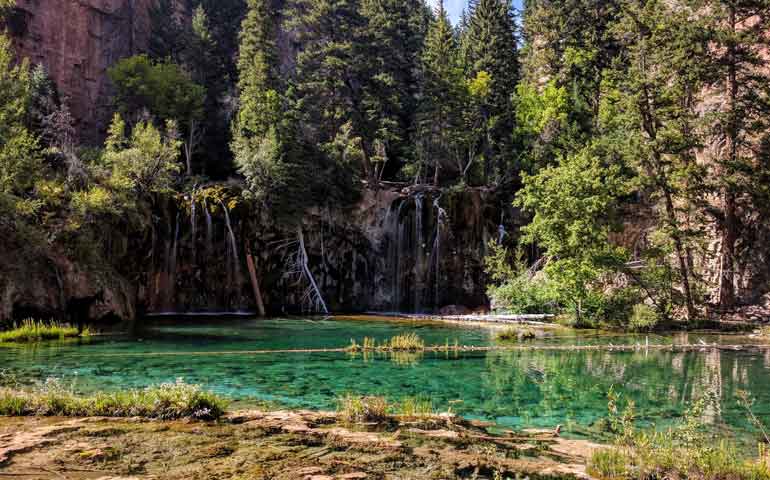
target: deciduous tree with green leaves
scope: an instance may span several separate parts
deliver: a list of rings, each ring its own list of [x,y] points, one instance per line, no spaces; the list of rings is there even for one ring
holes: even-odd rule
[[[201,122],[204,113],[203,104],[205,97],[205,88],[191,80],[188,74],[177,64],[164,62],[156,63],[144,54],[121,60],[109,70],[110,79],[116,87],[115,101],[120,112],[134,123],[140,122],[143,115],[148,113],[162,123],[172,120],[182,127],[182,144],[184,148],[187,175],[193,175],[192,158],[201,140]]]

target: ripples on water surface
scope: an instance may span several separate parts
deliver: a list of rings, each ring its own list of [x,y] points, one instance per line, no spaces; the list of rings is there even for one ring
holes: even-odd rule
[[[346,353],[248,353],[257,350],[340,348],[366,336],[383,340],[399,333],[416,332],[429,344],[492,345],[491,330],[423,322],[383,320],[274,319],[270,320],[197,318],[182,322],[171,319],[155,321],[134,337],[89,339],[85,344],[59,343],[0,348],[0,366],[26,381],[58,377],[84,391],[141,387],[183,378],[242,402],[266,400],[293,407],[333,410],[336,397],[345,393],[383,395],[395,400],[407,396],[429,396],[438,410],[451,410],[468,417],[493,421],[504,427],[553,427],[559,423],[576,433],[606,416],[609,387],[636,401],[639,420],[661,424],[679,416],[693,398],[708,392],[719,400],[707,410],[705,421],[717,426],[726,425],[741,433],[750,427],[734,398],[738,390],[748,390],[757,400],[754,412],[770,424],[770,350],[682,352],[643,350],[633,352],[537,350],[452,353],[350,355]],[[526,345],[645,344],[645,336],[569,336]],[[726,344],[757,342],[751,338],[690,333],[685,336],[649,336],[650,344],[715,342]]]

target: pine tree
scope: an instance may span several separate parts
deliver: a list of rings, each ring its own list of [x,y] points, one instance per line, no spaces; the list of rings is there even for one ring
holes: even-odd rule
[[[429,13],[421,0],[362,0],[360,10],[366,21],[365,39],[368,43],[360,46],[369,60],[361,80],[365,81],[363,105],[366,125],[364,135],[373,146],[371,161],[375,170],[376,181],[381,178],[386,167],[410,156],[409,131],[416,110],[414,98],[418,90],[416,72],[427,26]]]
[[[280,104],[276,75],[275,38],[275,27],[277,20],[277,11],[270,0],[249,0],[249,10],[243,22],[238,62],[238,72],[239,109],[232,125],[233,142],[232,147],[236,164],[241,172],[246,178],[253,193],[259,196],[269,196],[270,184],[279,184],[280,170],[278,160],[282,154],[278,128]]]
[[[721,307],[732,307],[736,301],[735,285],[737,264],[736,251],[738,242],[744,227],[741,218],[741,210],[755,208],[746,203],[757,188],[756,179],[766,167],[760,156],[770,123],[770,74],[767,70],[765,55],[770,45],[766,32],[770,29],[770,3],[766,0],[714,0],[705,2],[704,16],[710,20],[712,36],[711,89],[724,100],[714,111],[714,134],[710,142],[710,155],[716,166],[714,178],[719,179],[715,187],[719,191],[721,211],[717,218],[721,239],[718,300]]]
[[[623,14],[614,28],[618,41],[623,43],[622,57],[605,82],[603,93],[604,99],[601,115],[602,127],[609,131],[607,143],[621,148],[620,152],[637,171],[642,190],[650,193],[656,207],[661,232],[670,242],[680,278],[688,320],[696,318],[693,266],[689,252],[694,235],[689,220],[703,174],[694,159],[701,142],[697,133],[698,119],[698,98],[705,85],[708,44],[698,13],[684,6],[672,6],[661,0],[629,0],[624,3]]]
[[[27,59],[17,63],[10,39],[5,35],[0,33],[0,195],[5,194],[24,196],[40,174],[40,157],[37,137],[28,129],[27,124],[31,95],[30,69]]]
[[[484,119],[484,134],[482,139],[484,163],[484,177],[486,182],[494,172],[498,181],[510,180],[507,161],[512,155],[513,108],[510,101],[518,80],[519,72],[517,50],[516,23],[511,5],[505,0],[478,0],[471,8],[469,23],[463,41],[467,44],[468,77],[474,79],[483,71],[490,77],[489,93],[480,105],[481,114]]]
[[[311,146],[316,146],[322,154],[337,164],[354,172],[361,172],[371,185],[377,182],[374,162],[379,155],[378,146],[372,133],[367,95],[368,75],[372,74],[373,59],[367,47],[371,41],[367,31],[368,20],[361,14],[358,2],[353,0],[294,0],[287,14],[287,30],[295,32],[295,42],[299,46],[291,94],[293,114],[303,135],[300,140]]]
[[[437,186],[442,168],[456,168],[458,176],[463,176],[466,172],[465,156],[461,151],[462,147],[457,140],[458,133],[462,113],[461,109],[463,80],[457,41],[442,0],[437,8],[427,33],[421,59],[422,71],[422,94],[418,118],[418,132],[417,140],[420,145],[420,155],[425,169],[433,168],[433,183]]]
[[[556,81],[556,86],[566,88],[571,96],[570,123],[578,127],[575,133],[579,136],[577,149],[592,134],[596,125],[601,97],[601,83],[603,72],[609,68],[619,51],[618,41],[611,31],[619,16],[622,2],[618,0],[599,1],[593,0],[569,0],[556,2],[549,0],[528,0],[525,4],[523,26],[527,47],[522,57],[522,75],[531,85],[540,85],[545,81]]]

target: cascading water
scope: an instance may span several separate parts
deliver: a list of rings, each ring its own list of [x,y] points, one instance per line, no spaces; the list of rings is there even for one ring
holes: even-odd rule
[[[210,258],[213,253],[213,225],[211,215],[208,208],[206,199],[204,196],[203,201],[203,207],[205,215],[206,221],[206,255]]]
[[[434,200],[433,205],[436,210],[436,232],[431,259],[433,260],[434,270],[434,287],[435,291],[434,302],[434,309],[438,309],[440,302],[440,269],[441,241],[441,227],[447,216],[446,211],[440,206],[439,202],[441,197],[439,196]]]
[[[196,236],[196,209],[195,188],[191,195],[191,237],[192,259],[193,264],[197,263],[196,250],[197,239]]]
[[[391,273],[393,277],[393,311],[399,311],[401,304],[401,271],[402,253],[404,248],[405,226],[401,220],[402,210],[407,202],[400,202],[396,215],[393,221],[393,230],[391,230],[394,237],[393,245],[395,246],[393,253],[393,267]]]
[[[166,308],[170,308],[173,302],[175,291],[176,281],[177,261],[181,213],[177,213],[174,233],[174,237],[168,261],[168,283],[166,291],[166,298],[165,300]]]
[[[225,217],[226,225],[230,243],[230,249],[232,256],[233,273],[237,284],[240,284],[240,262],[238,252],[236,239],[232,228],[228,210],[222,201],[219,202],[223,209]]]
[[[415,276],[415,284],[414,313],[421,313],[424,282],[424,252],[423,229],[423,194],[419,193],[414,197],[415,207],[415,266],[414,270]]]

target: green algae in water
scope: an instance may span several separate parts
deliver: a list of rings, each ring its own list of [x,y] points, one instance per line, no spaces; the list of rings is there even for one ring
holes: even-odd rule
[[[56,376],[83,392],[137,388],[182,379],[230,397],[244,405],[265,401],[296,408],[335,409],[337,397],[346,394],[381,395],[395,401],[406,397],[430,397],[435,408],[494,422],[505,428],[552,428],[559,423],[576,433],[599,424],[607,412],[607,393],[610,387],[635,401],[640,421],[664,425],[679,417],[693,399],[708,392],[719,400],[703,420],[716,428],[727,426],[744,433],[751,428],[735,398],[737,390],[746,390],[757,399],[755,414],[770,423],[770,355],[766,353],[710,350],[703,352],[640,351],[634,352],[529,350],[478,352],[433,352],[401,354],[293,353],[249,354],[256,350],[270,350],[338,348],[347,346],[352,338],[374,337],[380,342],[394,335],[415,332],[430,345],[459,344],[485,346],[493,342],[490,330],[422,322],[364,321],[309,319],[277,319],[197,323],[159,323],[146,328],[135,337],[91,340],[88,344],[51,344],[30,348],[0,349],[0,369],[8,369],[18,378],[29,382]],[[645,336],[599,336],[547,339],[543,344],[644,344]],[[735,343],[737,338],[690,333],[688,338],[677,338],[676,342]],[[655,336],[650,341],[658,344],[674,342],[674,338]]]

